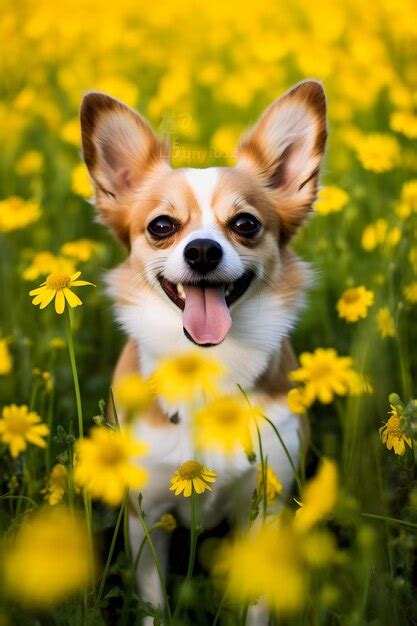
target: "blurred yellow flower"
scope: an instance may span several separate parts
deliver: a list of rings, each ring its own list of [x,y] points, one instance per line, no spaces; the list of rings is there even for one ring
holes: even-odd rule
[[[223,395],[205,404],[193,414],[193,430],[195,445],[200,450],[216,450],[230,454],[243,447],[245,453],[251,453],[253,446],[251,432],[254,426],[254,421],[262,415],[258,408],[250,407],[245,399],[239,395]]]
[[[336,463],[332,460],[324,457],[321,462],[316,476],[309,481],[305,486],[303,492],[303,501],[301,507],[297,510],[294,523],[297,530],[303,532],[307,531],[317,523],[327,517],[334,509],[336,503],[338,492],[338,473]]]
[[[72,190],[75,194],[87,199],[92,197],[94,193],[93,187],[87,171],[86,167],[82,162],[73,169],[71,176],[71,186]]]
[[[139,96],[139,90],[138,86],[120,76],[109,76],[94,83],[94,89],[109,94],[130,106],[133,107],[137,105]]]
[[[41,276],[45,276],[57,272],[62,272],[71,275],[75,273],[75,266],[71,260],[55,255],[48,251],[41,251],[43,252],[36,253],[32,260],[30,265],[23,271],[22,276],[24,280],[31,281],[37,280]]]
[[[283,492],[283,486],[278,477],[272,469],[271,467],[267,466],[266,469],[266,492],[267,504],[270,506],[274,505],[278,496]],[[264,489],[264,484],[263,477],[262,464],[259,464],[257,468],[258,469],[257,482],[257,490],[263,497]]]
[[[395,206],[395,211],[397,215],[400,219],[405,220],[413,213],[417,213],[417,179],[413,179],[404,183],[402,189],[401,196],[399,202]]]
[[[72,119],[65,123],[60,132],[60,136],[64,141],[73,145],[76,147],[80,147],[81,143],[81,133],[80,122],[78,117]]]
[[[299,387],[295,387],[288,392],[287,399],[289,409],[294,413],[299,414],[304,414],[309,407],[311,403],[307,399],[305,395],[304,390]]]
[[[196,494],[201,494],[207,490],[211,491],[212,489],[210,485],[216,481],[217,474],[200,463],[194,460],[190,460],[185,462],[179,467],[171,478],[171,485],[170,490],[175,492],[175,496],[182,494],[186,497],[190,497],[194,489]]]
[[[339,357],[337,353],[334,349],[328,349],[318,348],[312,353],[305,352],[301,354],[300,359],[301,367],[290,373],[290,379],[295,382],[304,383],[304,393],[306,400],[310,403],[317,399],[321,402],[325,404],[332,402],[335,395],[346,395],[349,391],[349,375],[352,370],[352,357]]]
[[[380,173],[391,170],[399,161],[400,151],[399,146],[396,140],[393,136],[380,133],[373,133],[363,136],[356,146],[356,154],[364,169],[370,170],[377,173]]]
[[[49,505],[53,506],[60,503],[68,489],[68,471],[64,464],[58,463],[53,467],[49,476],[45,487],[42,492]]]
[[[307,578],[300,548],[300,539],[289,524],[281,522],[277,524],[266,524],[257,528],[253,527],[246,533],[222,544],[216,555],[213,570],[214,577],[223,585],[231,600],[244,604],[258,602],[261,598],[266,602],[270,610],[280,616],[295,612],[302,608],[306,598],[306,590]]]
[[[58,314],[62,314],[65,309],[65,300],[72,309],[82,304],[82,302],[75,293],[71,291],[70,287],[84,286],[88,285],[95,286],[91,283],[83,280],[77,280],[82,272],[77,272],[71,276],[62,272],[54,272],[48,276],[46,280],[40,287],[30,291],[29,296],[35,296],[31,303],[36,306],[40,304],[40,309],[44,309],[55,298],[55,310]]]
[[[123,409],[129,413],[137,412],[139,413],[144,411],[150,406],[154,399],[153,389],[150,384],[149,380],[144,379],[139,373],[133,373],[124,377],[115,385],[114,390],[115,398],[118,405]]]
[[[3,565],[4,582],[6,591],[27,606],[42,607],[59,603],[88,585],[92,581],[93,566],[91,562],[88,535],[82,518],[66,509],[58,507],[51,509],[41,509],[24,520],[13,541],[6,546]]]
[[[390,230],[388,228],[388,222],[384,219],[378,219],[376,222],[369,224],[364,230],[362,234],[361,244],[364,250],[368,251],[372,251],[379,245],[381,246],[385,244],[389,247],[394,247],[399,243],[401,236],[401,230],[399,227],[395,227]]]
[[[382,338],[394,337],[396,333],[394,320],[390,311],[388,307],[383,307],[378,310],[376,317],[378,329],[380,334],[381,334]]]
[[[417,281],[413,281],[404,287],[404,295],[407,301],[413,304],[417,304]],[[1,356],[0,357],[0,363],[1,361]],[[1,366],[0,368],[0,373],[1,371]],[[0,353],[1,355],[1,350],[0,349]]]
[[[133,438],[130,430],[115,430],[105,427],[93,427],[90,432],[90,437],[77,441],[75,447],[77,458],[74,474],[77,484],[84,487],[92,498],[101,499],[110,506],[116,506],[121,503],[127,489],[140,489],[147,483],[148,473],[144,468],[136,466],[136,458],[147,454],[147,446]]]
[[[79,240],[68,242],[62,245],[60,251],[63,256],[70,257],[81,262],[87,262],[99,251],[100,247],[99,243],[89,239],[79,239]]]
[[[13,363],[11,355],[8,346],[8,340],[0,338],[0,376],[9,374],[11,372]]]
[[[383,444],[385,444],[388,450],[394,449],[395,454],[402,456],[405,452],[405,443],[412,449],[412,439],[403,432],[401,426],[401,421],[396,409],[392,404],[391,409],[390,416],[386,423],[379,429],[380,437]]]
[[[245,127],[235,124],[236,125],[229,124],[231,125],[225,125],[218,128],[213,135],[210,143],[216,157],[224,158],[228,163],[232,163],[234,161],[233,156],[238,143],[239,138]]]
[[[15,168],[17,174],[22,177],[29,176],[40,173],[42,171],[44,164],[44,158],[41,152],[34,150],[29,150],[23,154],[17,162]]]
[[[307,563],[312,567],[323,567],[333,562],[337,551],[333,537],[329,532],[322,530],[315,530],[305,535],[302,545],[303,551],[303,555]]]
[[[0,418],[0,437],[3,442],[9,446],[10,453],[13,458],[17,458],[27,447],[27,442],[43,448],[47,446],[44,439],[49,433],[48,426],[41,422],[41,418],[36,412],[30,411],[26,405],[18,406],[14,404],[3,407],[1,420]]]
[[[410,139],[417,139],[417,115],[408,111],[395,111],[391,114],[390,121],[390,125],[391,129],[395,131],[404,135]]]
[[[0,202],[0,232],[8,232],[23,228],[36,221],[40,218],[41,214],[39,203],[35,200],[25,200],[17,196],[13,196],[1,201]]]
[[[325,215],[335,212],[338,212],[342,210],[348,202],[349,198],[348,194],[341,188],[334,186],[327,186],[318,190],[317,199],[314,204],[314,208],[318,214]]]
[[[175,517],[171,514],[165,514],[163,515],[162,515],[158,523],[155,525],[164,530],[168,533],[169,533],[173,532],[176,528],[177,527],[177,523]]]
[[[217,382],[225,373],[225,368],[217,361],[211,357],[202,355],[195,351],[191,351],[179,355],[179,356],[161,360],[152,376],[153,383],[161,396],[168,402],[175,402],[183,400],[191,401],[200,394],[211,394],[217,391]]]
[[[361,318],[367,318],[368,309],[374,302],[374,296],[373,292],[368,290],[363,286],[359,286],[359,287],[347,289],[342,293],[340,298],[337,303],[338,316],[350,323],[356,322]]]
[[[415,274],[417,274],[417,246],[412,246],[409,251],[408,255],[408,259],[410,263],[412,269]]]

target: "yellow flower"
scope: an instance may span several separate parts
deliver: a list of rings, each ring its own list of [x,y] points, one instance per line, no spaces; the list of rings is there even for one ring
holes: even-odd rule
[[[391,129],[397,132],[402,134],[411,139],[417,139],[417,115],[407,111],[396,111],[392,113],[390,120],[390,125]]]
[[[357,144],[356,149],[357,156],[363,167],[374,172],[379,173],[391,170],[398,162],[400,154],[399,146],[396,140],[393,136],[387,135],[380,133],[372,133],[362,137],[361,141]]]
[[[300,509],[297,510],[294,523],[297,530],[303,532],[307,531],[318,522],[328,516],[333,510],[337,500],[338,484],[338,474],[335,462],[327,458],[323,458],[316,476],[305,485],[303,492],[303,503]]]
[[[185,462],[179,467],[171,478],[171,485],[170,490],[175,492],[176,497],[182,493],[183,493],[184,497],[190,497],[194,489],[196,494],[201,494],[207,490],[212,491],[210,484],[215,482],[217,475],[211,470],[194,460],[190,460]]]
[[[351,323],[356,322],[361,318],[366,318],[368,309],[374,302],[374,295],[372,291],[368,291],[363,285],[355,288],[351,288],[344,291],[337,303],[337,309],[340,317],[346,319],[347,322]]]
[[[63,349],[64,348],[66,344],[64,340],[60,337],[54,337],[50,340],[49,344],[50,348],[54,349],[55,350]]]
[[[16,196],[0,201],[0,232],[7,232],[23,228],[36,221],[40,218],[41,214],[39,203],[34,200],[25,200],[19,197]]]
[[[94,192],[87,170],[84,164],[81,163],[73,169],[71,177],[71,186],[72,190],[75,194],[79,195],[84,198],[90,198],[93,196]]]
[[[3,442],[9,446],[11,457],[16,458],[27,448],[27,443],[31,443],[39,447],[46,447],[46,443],[43,439],[50,433],[47,425],[41,422],[41,418],[36,412],[30,411],[26,405],[18,406],[14,404],[3,407],[1,420],[0,418],[0,436]]]
[[[63,314],[65,307],[65,301],[67,301],[70,307],[74,308],[82,304],[82,302],[75,293],[71,291],[70,287],[84,286],[88,285],[95,286],[91,283],[83,280],[77,280],[82,272],[77,272],[71,276],[62,272],[54,272],[48,276],[46,280],[40,287],[30,291],[29,296],[35,296],[31,303],[36,306],[40,305],[39,309],[44,309],[55,298],[55,311],[59,314]]]
[[[289,409],[294,413],[299,414],[304,414],[309,407],[311,403],[307,399],[304,392],[301,388],[297,387],[292,389],[288,392],[287,399]]]
[[[96,242],[92,240],[88,239],[79,239],[79,240],[68,242],[63,245],[60,250],[62,255],[73,258],[77,260],[82,262],[86,262],[90,260],[98,251],[100,249],[100,245]]]
[[[201,450],[218,450],[230,454],[234,452],[242,446],[247,454],[253,450],[251,431],[256,418],[260,416],[260,410],[250,407],[245,399],[239,395],[225,395],[216,398],[196,411],[194,415],[194,438],[197,448]]]
[[[208,356],[203,356],[196,351],[190,351],[171,358],[160,361],[152,377],[153,382],[160,395],[168,402],[175,402],[183,400],[192,400],[199,394],[211,394],[217,390],[217,381],[225,374],[225,369],[219,362]]]
[[[252,527],[247,533],[222,544],[215,558],[213,574],[224,587],[232,600],[242,604],[253,603],[263,598],[271,611],[279,615],[292,613],[302,608],[306,597],[306,573],[300,548],[300,541],[290,525],[281,522],[277,525],[271,524],[261,526],[257,528]]]
[[[402,432],[401,425],[401,421],[396,409],[392,404],[391,409],[390,416],[388,420],[379,430],[381,440],[383,444],[385,444],[388,450],[394,449],[395,454],[402,456],[405,452],[405,442],[412,449],[412,439]]]
[[[29,176],[40,173],[43,169],[44,161],[43,155],[39,151],[33,150],[29,150],[23,154],[16,164],[16,171],[19,176]]]
[[[53,255],[50,251],[43,251],[42,252],[36,253],[32,260],[30,265],[23,271],[22,276],[24,280],[31,281],[37,280],[41,276],[48,275],[55,272],[62,272],[71,275],[75,273],[75,266],[71,260],[58,256]]]
[[[331,563],[334,559],[336,552],[336,547],[333,537],[329,532],[322,530],[314,530],[305,535],[303,539],[303,555],[308,564],[313,567],[321,567]]]
[[[81,131],[79,119],[78,117],[72,119],[65,123],[60,132],[60,136],[64,141],[69,143],[73,145],[78,148],[81,144]]]
[[[281,494],[283,490],[283,486],[278,477],[272,469],[267,465],[266,472],[266,490],[267,504],[271,506],[275,504],[277,497]],[[264,490],[262,466],[260,463],[258,466],[257,491],[261,494],[263,494]]]
[[[6,375],[10,373],[12,369],[12,358],[8,346],[8,340],[0,338],[0,375]]]
[[[42,492],[49,505],[53,506],[61,502],[68,488],[68,472],[66,467],[62,464],[58,462],[52,469],[46,485]]]
[[[414,281],[404,287],[404,295],[405,297],[410,303],[415,304],[417,303],[417,281]],[[0,363],[1,361],[1,356],[0,358]],[[1,351],[0,349],[0,353],[1,355]],[[1,368],[0,366],[0,370],[1,372]]]
[[[88,536],[83,519],[64,508],[57,507],[52,509],[42,509],[26,519],[20,527],[15,538],[5,550],[3,568],[5,587],[8,593],[17,598],[26,605],[42,607],[59,603],[88,585],[92,579],[93,565],[90,559],[90,550]]]
[[[383,307],[378,310],[376,317],[378,329],[380,334],[381,334],[382,338],[394,337],[396,333],[394,320],[390,311],[388,307]]]
[[[126,376],[115,385],[114,391],[117,404],[128,413],[141,412],[147,409],[153,401],[154,397],[153,391],[149,381],[143,378],[137,373],[133,373]]]
[[[93,427],[89,438],[85,438],[76,442],[76,448],[77,462],[74,473],[77,484],[84,487],[93,498],[101,499],[110,506],[118,506],[122,501],[127,488],[138,489],[144,486],[148,479],[148,473],[144,468],[135,466],[136,457],[147,454],[147,446],[143,443],[133,439],[129,430],[120,431],[104,427]]]
[[[306,353],[301,354],[300,359],[301,367],[289,374],[291,380],[305,384],[304,393],[307,400],[310,404],[317,399],[321,402],[325,404],[332,402],[335,395],[346,395],[349,390],[349,376],[352,370],[352,357],[339,357],[337,353],[334,349],[329,349],[317,348],[314,353]]]
[[[164,530],[168,533],[172,532],[176,529],[177,525],[177,524],[176,520],[172,514],[164,514],[157,523],[156,526],[163,529]]]
[[[330,213],[341,211],[347,203],[349,199],[348,194],[341,188],[334,186],[327,186],[319,189],[316,202],[314,203],[314,207],[317,213],[321,215],[326,215]]]

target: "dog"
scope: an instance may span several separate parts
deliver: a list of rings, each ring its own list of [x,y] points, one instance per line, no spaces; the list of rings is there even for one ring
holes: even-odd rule
[[[127,259],[107,276],[108,291],[115,304],[116,318],[129,337],[115,368],[113,384],[134,371],[149,376],[161,358],[191,350],[206,350],[227,369],[224,392],[236,391],[237,383],[244,388],[278,428],[294,463],[307,436],[307,426],[287,407],[288,373],[298,366],[287,337],[295,323],[309,279],[309,268],[288,249],[292,237],[310,212],[316,196],[320,168],[326,144],[326,99],[321,83],[309,79],[298,84],[269,106],[251,130],[244,134],[237,146],[234,167],[185,168],[173,169],[169,163],[169,149],[138,113],[108,95],[94,91],[85,95],[80,110],[84,159],[95,189],[95,202],[102,222],[111,229],[127,250]],[[165,512],[174,511],[182,524],[190,524],[189,498],[175,497],[169,489],[170,478],[180,464],[195,457],[191,436],[190,417],[185,406],[170,406],[159,398],[150,410],[134,423],[136,437],[149,443],[150,453],[145,462],[151,478],[142,493],[147,525],[153,525]],[[219,475],[213,490],[199,497],[201,525],[208,530],[223,520],[239,524],[249,509],[258,471],[243,452],[228,458],[206,453],[200,460]],[[288,494],[294,477],[286,455],[271,430],[263,432],[263,452]],[[137,581],[143,600],[162,607],[163,598],[153,557],[145,548]],[[133,557],[137,552],[144,535],[138,519],[137,494],[132,494],[130,533]],[[169,533],[156,530],[152,536],[163,569],[167,567]],[[266,611],[259,604],[249,609],[248,624],[267,625]]]

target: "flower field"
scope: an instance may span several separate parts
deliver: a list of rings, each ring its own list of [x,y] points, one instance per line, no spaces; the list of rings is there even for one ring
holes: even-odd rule
[[[0,117],[0,626],[139,626],[144,618],[158,626],[245,626],[253,604],[268,605],[271,626],[399,626],[416,624],[417,479],[417,4],[411,0],[344,1],[260,0],[256,3],[179,1],[100,3],[96,0],[71,0],[61,4],[48,0],[3,0],[0,10]],[[125,252],[95,217],[90,179],[82,162],[78,113],[83,93],[92,89],[106,92],[139,110],[171,144],[173,166],[200,167],[232,165],[234,148],[241,133],[288,87],[309,76],[322,81],[328,98],[329,141],[314,213],[290,244],[312,266],[315,277],[291,339],[300,365],[290,376],[294,386],[287,398],[293,412],[308,417],[311,433],[309,446],[293,464],[293,492],[284,498],[280,479],[254,449],[268,419],[237,384],[234,396],[218,392],[224,371],[209,353],[184,355],[161,362],[149,380],[133,374],[110,390],[113,369],[125,341],[104,290],[104,273],[123,259]],[[145,539],[134,559],[128,534],[129,488],[139,491],[150,482],[149,471],[140,464],[150,450],[108,415],[115,412],[115,398],[131,422],[151,405],[156,393],[168,402],[180,400],[190,404],[203,391],[209,399],[194,414],[196,458],[183,461],[165,487],[179,499],[189,498],[191,531],[184,530],[169,510],[150,526],[137,501]],[[222,481],[216,470],[199,462],[198,452],[207,448],[228,456],[238,447],[258,468],[258,481],[244,532],[206,533],[199,520],[199,502]],[[166,606],[152,606],[139,595],[135,580],[143,554],[159,531],[174,535],[169,576],[158,567]],[[286,446],[276,432],[277,446]]]

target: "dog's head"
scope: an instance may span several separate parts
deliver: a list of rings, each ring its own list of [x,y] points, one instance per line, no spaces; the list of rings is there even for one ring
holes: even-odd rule
[[[220,344],[230,331],[234,308],[248,297],[255,284],[271,286],[278,280],[287,244],[310,210],[315,197],[320,165],[326,141],[325,97],[321,84],[307,80],[290,90],[267,109],[253,129],[242,138],[236,150],[236,165],[230,168],[172,169],[168,161],[168,149],[153,133],[148,124],[134,111],[115,99],[100,93],[90,93],[85,96],[81,109],[82,134],[84,157],[95,187],[97,206],[105,223],[110,226],[130,252],[130,264],[139,280],[146,283],[181,314],[185,334],[192,342],[205,346]]]

